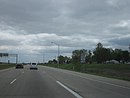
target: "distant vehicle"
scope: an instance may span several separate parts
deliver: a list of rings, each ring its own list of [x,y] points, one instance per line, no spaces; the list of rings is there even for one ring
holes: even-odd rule
[[[16,69],[21,68],[23,69],[23,67],[24,69],[23,64],[16,64]]]
[[[31,63],[30,67],[30,71],[31,69],[38,70],[37,63]]]

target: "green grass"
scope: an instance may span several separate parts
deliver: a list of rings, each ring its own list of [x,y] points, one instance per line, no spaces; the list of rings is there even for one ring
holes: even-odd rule
[[[102,76],[114,78],[126,80],[130,81],[130,65],[124,64],[96,64],[94,65],[85,65],[83,66],[85,67],[80,69],[84,69],[83,72],[92,74],[101,75]]]
[[[126,64],[79,64],[75,65],[71,64],[59,64],[61,65],[55,64],[47,64],[47,66],[49,66],[58,68],[58,67],[63,69],[72,70],[84,73],[95,74],[93,75],[98,75],[106,77],[114,78],[119,79],[130,81],[130,65]]]
[[[0,70],[5,69],[12,67],[16,66],[14,65],[16,64],[0,64]]]

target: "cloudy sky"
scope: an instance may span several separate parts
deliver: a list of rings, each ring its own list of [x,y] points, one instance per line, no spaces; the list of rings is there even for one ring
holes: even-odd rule
[[[119,48],[127,50],[130,43],[130,0],[0,0],[0,52],[17,53],[19,54],[20,60],[18,61],[23,62],[38,61],[42,62],[44,56],[45,61],[55,58],[57,55],[57,45],[50,42],[54,42],[60,45],[60,54],[62,55],[71,56],[72,51],[76,49],[82,49],[93,50],[98,42],[100,42],[106,47],[115,48]]]

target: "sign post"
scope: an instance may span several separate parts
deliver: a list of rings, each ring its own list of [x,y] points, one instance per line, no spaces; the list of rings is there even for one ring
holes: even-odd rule
[[[16,65],[18,62],[18,54],[14,54],[4,53],[0,53],[0,57],[2,58],[3,57],[16,57]],[[10,63],[9,59],[8,62],[9,63]]]

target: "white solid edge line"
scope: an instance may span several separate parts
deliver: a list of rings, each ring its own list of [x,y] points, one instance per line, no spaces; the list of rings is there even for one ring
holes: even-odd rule
[[[84,98],[78,94],[63,84],[61,82],[57,81],[56,81],[58,84],[64,88],[71,93],[77,98]]]
[[[114,86],[126,89],[130,89],[129,87],[119,85],[107,82],[102,81],[89,78],[80,76],[81,75],[76,75],[82,78],[87,79],[93,81],[94,81],[105,84]]]
[[[4,69],[0,70],[0,72],[7,71],[11,69],[14,69],[12,68],[6,68],[8,69]]]
[[[11,82],[9,83],[12,84],[17,80],[15,79]]]
[[[105,84],[117,87],[126,89],[130,90],[130,87],[120,85],[116,84],[103,81],[99,80],[91,79],[93,78],[84,77],[79,74],[75,74],[71,73],[72,75],[77,76],[81,78],[89,80],[94,81]]]

